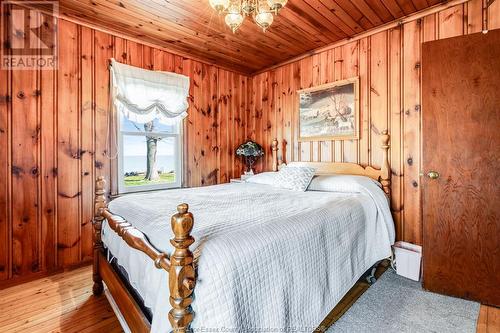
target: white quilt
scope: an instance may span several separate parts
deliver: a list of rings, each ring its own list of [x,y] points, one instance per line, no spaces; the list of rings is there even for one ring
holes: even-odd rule
[[[236,331],[287,331],[292,330],[313,331],[365,271],[377,261],[390,256],[394,235],[394,227],[387,200],[380,188],[372,182],[366,182],[361,193],[297,192],[275,188],[267,185],[244,183],[126,195],[111,202],[109,206],[113,213],[122,216],[148,236],[152,244],[162,251],[171,252],[169,240],[173,236],[170,227],[170,218],[176,211],[177,204],[187,202],[195,220],[193,234],[197,242],[191,248],[200,250],[197,284],[195,290],[193,308],[195,315],[193,329]],[[141,252],[131,249],[105,224],[103,231],[103,241],[128,273],[131,284],[139,293],[153,313],[152,332],[171,332],[167,314],[170,309],[167,272],[154,268],[153,262]]]

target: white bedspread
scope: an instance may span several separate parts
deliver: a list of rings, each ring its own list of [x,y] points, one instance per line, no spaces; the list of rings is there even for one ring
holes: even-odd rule
[[[113,213],[122,216],[147,235],[152,243],[160,250],[171,252],[169,240],[172,236],[169,217],[176,212],[177,203],[187,202],[195,219],[193,234],[197,242],[191,247],[201,249],[198,267],[198,276],[193,305],[195,316],[192,328],[243,331],[253,330],[270,331],[298,329],[304,331],[313,331],[356,281],[372,264],[391,255],[390,245],[394,242],[394,227],[387,200],[382,191],[372,182],[366,182],[361,193],[297,192],[279,189],[266,185],[244,183],[228,184],[199,188],[126,195],[111,202],[109,206]],[[171,332],[167,314],[170,309],[167,272],[154,268],[153,262],[141,252],[131,249],[105,225],[103,229],[103,241],[128,273],[130,282],[143,298],[146,306],[153,310],[152,332]]]

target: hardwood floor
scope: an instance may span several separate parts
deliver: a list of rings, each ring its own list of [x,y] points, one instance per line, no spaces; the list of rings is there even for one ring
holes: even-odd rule
[[[493,307],[487,306],[482,305],[480,311],[477,328],[477,333],[496,333],[500,332],[500,308]]]
[[[55,275],[0,291],[0,331],[4,333],[9,332],[37,333],[45,332],[78,333],[104,332],[108,333],[123,332],[117,319],[105,296],[97,297],[92,296],[92,267],[84,267],[75,270]]]
[[[95,298],[91,292],[91,267],[84,267],[72,271],[66,272],[3,290],[0,290],[0,329],[1,333],[19,332],[40,333],[50,332],[71,333],[76,332],[91,333],[104,332],[108,333],[123,332],[105,296]],[[500,308],[481,306],[478,322],[477,333],[495,333],[500,332]],[[359,282],[353,289],[330,314],[325,320],[323,324],[328,326],[341,316],[356,299],[368,288]]]

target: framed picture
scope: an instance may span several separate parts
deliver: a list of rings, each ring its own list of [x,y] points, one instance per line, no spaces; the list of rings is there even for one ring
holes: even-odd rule
[[[299,141],[320,141],[346,139],[359,139],[359,77],[348,79],[327,84],[298,91],[299,101]]]

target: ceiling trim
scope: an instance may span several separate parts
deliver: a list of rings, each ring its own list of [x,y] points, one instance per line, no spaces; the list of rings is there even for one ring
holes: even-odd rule
[[[185,58],[205,64],[214,66],[224,70],[250,77],[296,62],[303,59],[338,47],[361,39],[389,29],[395,28],[406,23],[417,20],[421,18],[449,8],[458,5],[469,2],[471,0],[452,0],[447,2],[443,2],[414,13],[370,29],[353,36],[329,44],[312,50],[291,58],[253,72],[249,71],[238,70],[231,66],[227,66],[217,61],[211,61],[205,58],[196,57],[186,52],[171,49],[151,42],[145,41],[127,34],[95,24],[89,23],[77,18],[71,17],[61,13],[55,14],[40,8],[35,8],[52,16],[86,27],[137,43],[141,44]],[[21,6],[30,8],[29,4]]]
[[[307,52],[276,64],[251,73],[251,77],[276,69],[285,65],[290,64],[311,56],[333,49],[378,33],[384,31],[403,25],[403,24],[417,20],[429,15],[436,13],[454,6],[469,2],[471,0],[453,0],[445,3],[441,3],[395,20],[391,22],[383,24],[377,27],[373,28],[349,38],[344,38],[344,39],[316,49]]]
[[[235,67],[226,66],[222,64],[193,56],[187,53],[180,51],[173,50],[169,48],[145,41],[135,37],[115,31],[115,30],[106,28],[96,24],[92,24],[60,13],[55,14],[42,8],[34,7],[33,8],[51,16],[71,22],[88,28],[112,35],[112,36],[121,38],[147,46],[173,54],[185,58],[205,64],[214,66],[224,70],[228,71],[249,77],[251,77],[251,71],[246,72],[233,68]],[[32,8],[31,6],[18,4],[16,2],[16,5],[28,8]]]

